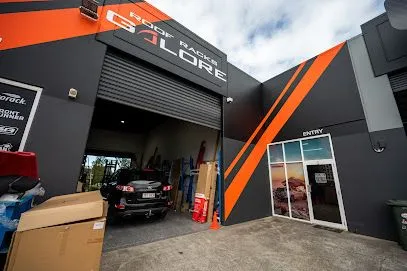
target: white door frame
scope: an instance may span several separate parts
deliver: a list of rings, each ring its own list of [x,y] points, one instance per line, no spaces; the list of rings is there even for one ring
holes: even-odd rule
[[[328,134],[319,135],[295,139],[277,142],[268,144],[267,147],[268,169],[269,173],[271,205],[272,211],[272,215],[275,216],[287,218],[299,221],[311,223],[329,227],[336,228],[344,230],[348,230],[346,218],[340,185],[339,178],[337,171],[335,156],[333,147],[332,142],[331,136],[328,132]],[[291,217],[291,208],[289,208],[289,216],[285,216],[276,214],[274,210],[273,189],[272,184],[272,180],[271,165],[276,164],[284,164],[286,165],[292,163],[303,163],[305,183],[306,183],[306,190],[310,221]],[[314,219],[312,202],[310,193],[309,188],[310,188],[306,166],[314,164],[314,165],[323,164],[323,163],[332,165],[332,167],[334,178],[337,196],[340,212],[342,224],[333,223]],[[329,139],[332,156],[332,159],[327,159],[313,160],[305,161],[304,156],[302,142],[304,140],[319,138],[328,137]],[[270,160],[270,155],[269,146],[281,144],[283,149],[283,156],[285,161],[285,155],[284,144],[286,143],[295,142],[298,141],[300,145],[302,159],[301,161],[279,162],[272,163]],[[287,173],[285,167],[285,177],[287,182]],[[287,186],[287,192],[289,189]]]
[[[310,218],[311,223],[329,227],[336,228],[344,230],[347,230],[347,226],[344,208],[342,197],[339,184],[339,180],[335,163],[334,159],[325,159],[321,160],[304,161],[304,173],[307,185],[308,188],[310,187],[310,183],[308,178],[308,174],[307,165],[331,165],[333,174],[336,192],[342,224],[319,220],[314,218],[312,201],[311,196],[311,190],[307,188],[307,194],[309,206]]]

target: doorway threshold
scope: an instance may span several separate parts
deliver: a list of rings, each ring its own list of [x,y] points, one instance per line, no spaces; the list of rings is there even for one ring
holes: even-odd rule
[[[341,233],[345,230],[330,227],[319,225],[313,225],[314,228],[322,229],[327,230],[332,232]]]

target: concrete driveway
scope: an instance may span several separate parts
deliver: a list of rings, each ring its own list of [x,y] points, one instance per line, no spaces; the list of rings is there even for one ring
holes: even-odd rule
[[[346,232],[338,233],[316,228],[304,223],[269,217],[267,218],[227,227],[217,231],[210,230],[133,247],[104,253],[102,261],[102,271],[125,270],[172,270],[176,271],[187,270],[229,270],[233,271],[244,270],[313,270],[370,270],[398,270],[403,271],[407,270],[407,251],[403,251],[396,243],[358,235]]]
[[[191,213],[177,213],[170,211],[164,220],[163,219],[136,217],[129,219],[123,219],[114,224],[108,223],[105,234],[104,241],[103,251],[107,252],[123,248],[131,247],[179,236],[206,230],[209,228],[209,224],[199,224],[191,220]]]

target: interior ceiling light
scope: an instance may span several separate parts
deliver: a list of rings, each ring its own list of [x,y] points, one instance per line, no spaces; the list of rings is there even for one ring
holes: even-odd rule
[[[123,124],[126,122],[123,120],[119,121]]]

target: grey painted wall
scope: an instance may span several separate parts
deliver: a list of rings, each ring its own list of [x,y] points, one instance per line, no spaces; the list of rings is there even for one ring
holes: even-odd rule
[[[206,140],[206,149],[204,157],[204,161],[212,161],[215,153],[215,147],[218,131],[210,128],[179,120],[175,119],[170,119],[149,132],[146,136],[146,142],[144,148],[144,155],[143,164],[146,165],[149,159],[154,153],[155,148],[158,147],[158,154],[160,154],[163,160],[172,160],[182,158],[188,159],[191,155],[195,163],[199,152],[201,141]]]
[[[327,127],[337,124],[341,124],[360,120],[365,118],[356,81],[351,62],[348,48],[344,46],[298,107],[277,136],[274,141],[275,142],[302,137],[304,131]],[[297,67],[295,67],[267,81],[263,85],[263,94],[266,111],[270,108],[289,80]],[[287,93],[288,96],[292,91],[296,86],[295,81]],[[307,69],[308,62],[312,65],[313,59],[309,59],[304,67],[305,73]],[[285,99],[283,98],[280,104],[284,103]],[[275,111],[278,112],[278,106]]]
[[[403,127],[401,119],[389,81],[388,76],[386,75],[375,77],[370,61],[367,49],[362,34],[352,39],[347,42],[349,49],[353,67],[366,120],[369,132],[379,131],[389,129],[399,128]]]
[[[393,223],[392,214],[390,208],[384,203],[389,199],[405,199],[407,188],[407,183],[405,179],[407,172],[405,165],[405,161],[407,161],[407,139],[402,128],[376,132],[378,136],[386,139],[387,147],[383,153],[375,153],[372,148],[368,133],[365,132],[336,136],[332,138],[344,204],[349,231],[385,239],[396,240],[396,227]]]
[[[404,165],[407,160],[407,139],[400,125],[396,107],[390,93],[387,77],[374,78],[371,70],[365,70],[356,77],[352,63],[349,48],[345,45],[279,133],[274,142],[302,138],[302,132],[323,127],[323,133],[331,133],[348,227],[350,231],[386,239],[394,240],[396,232],[391,219],[391,212],[385,204],[386,200],[394,198],[404,198],[407,185],[403,177],[407,175],[407,170]],[[264,83],[263,93],[267,110],[269,108],[293,73],[292,69]],[[370,68],[362,52],[353,50],[352,55],[356,63],[355,70]],[[377,153],[373,150],[372,142],[379,139],[387,145],[384,153]],[[369,132],[364,113],[371,119],[374,132]],[[362,107],[361,95],[364,95],[364,103]],[[356,79],[364,81],[358,85]],[[378,105],[383,100],[383,107]],[[355,39],[349,47],[354,46]],[[361,85],[364,89],[358,90]],[[263,168],[268,171],[267,165]]]
[[[259,164],[242,193],[240,197],[225,223],[225,226],[261,218],[272,215],[271,206],[271,201],[270,186],[267,162],[267,156],[263,155],[262,159]],[[233,159],[244,145],[244,142],[228,138],[224,138],[225,161],[225,165],[229,165]],[[253,148],[253,143],[245,153],[241,160],[244,161]],[[230,174],[232,178],[237,172],[241,165],[240,162],[235,168],[235,170]],[[230,179],[224,185],[229,186],[231,178]]]
[[[224,136],[230,138],[242,141],[246,141],[250,136],[260,122],[262,116],[261,97],[261,83],[231,64],[229,64],[228,67],[229,74],[228,91],[228,96],[233,98],[233,103],[227,104],[224,105]]]
[[[96,41],[93,35],[78,38],[30,46],[12,50],[2,51],[0,55],[0,77],[42,87],[43,91],[35,117],[28,138],[25,150],[37,153],[39,172],[43,185],[47,191],[44,199],[56,195],[71,193],[75,191],[93,112],[99,78],[105,51],[105,45]],[[68,95],[69,88],[76,88],[79,92],[77,100],[69,100]]]
[[[262,118],[262,105],[261,86],[260,82],[256,80],[231,64],[229,64],[229,73],[228,92],[229,96],[233,98],[233,103],[228,104],[224,103],[224,137],[223,142],[224,156],[223,158],[225,171],[232,161],[259,124]],[[266,201],[270,202],[270,194],[267,176],[268,176],[266,161],[264,156],[262,161],[254,173],[247,186],[242,193],[230,215],[226,221],[226,225],[229,225],[263,217],[270,215],[270,205]],[[224,181],[224,186],[228,187],[233,178],[252,149],[250,147],[236,165],[229,176]]]

